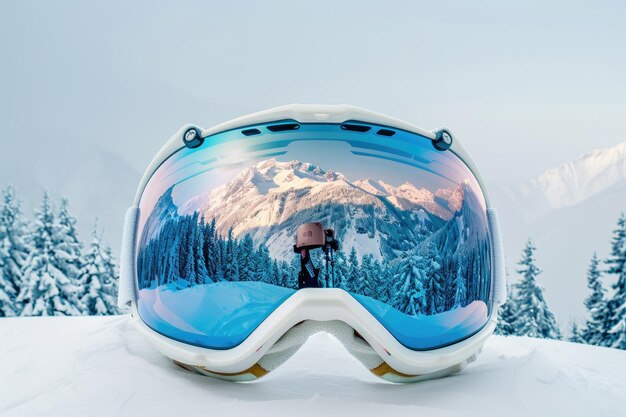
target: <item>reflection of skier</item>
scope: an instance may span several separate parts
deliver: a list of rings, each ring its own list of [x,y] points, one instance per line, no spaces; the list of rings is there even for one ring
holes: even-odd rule
[[[311,258],[310,251],[318,248],[322,248],[326,256],[326,261],[329,280],[325,286],[333,287],[334,257],[334,252],[339,249],[339,245],[334,236],[334,231],[331,229],[324,230],[322,224],[317,222],[303,224],[297,228],[296,243],[294,246],[294,252],[300,254],[300,260],[301,268],[298,278],[298,284],[299,288],[315,287],[320,287],[319,280],[319,269],[314,266]]]

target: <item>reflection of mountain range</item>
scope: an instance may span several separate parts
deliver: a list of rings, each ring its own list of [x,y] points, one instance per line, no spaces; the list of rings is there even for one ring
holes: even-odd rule
[[[462,207],[463,198],[471,188],[465,186],[438,190],[434,192],[406,183],[396,187],[377,180],[367,179],[350,182],[344,175],[296,161],[280,162],[270,158],[244,170],[229,182],[181,205],[177,214],[190,214],[197,211],[206,219],[215,218],[219,233],[225,235],[230,227],[236,237],[249,232],[256,242],[265,241],[273,257],[291,260],[295,228],[304,222],[320,221],[327,227],[333,227],[346,252],[354,246],[359,256],[371,254],[377,259],[391,256],[394,252],[413,249],[415,242],[443,227],[454,228],[453,235],[461,241],[470,238],[464,230],[462,212],[480,210],[481,204],[475,195]],[[147,236],[153,236],[160,221],[173,215],[177,211],[169,191],[160,199],[146,224]],[[440,245],[454,244],[433,236]]]
[[[172,219],[178,216],[178,209],[172,198],[173,187],[170,187],[159,199],[157,202],[144,226],[141,239],[141,246],[145,245],[149,239],[154,237],[159,231],[161,227],[167,220]]]
[[[458,208],[455,212],[454,217],[447,222],[428,239],[435,242],[437,247],[442,248],[441,253],[459,255],[460,248],[477,248],[481,247],[485,238],[484,229],[477,227],[467,227],[470,222],[484,217],[485,210],[476,194],[472,192],[470,187],[463,183],[462,188],[458,188],[452,195],[457,203]]]
[[[537,255],[538,263],[545,271],[541,278],[541,284],[545,286],[547,299],[562,325],[568,326],[572,317],[579,318],[584,310],[582,302],[587,293],[585,276],[587,265],[594,251],[598,251],[599,256],[604,257],[608,255],[611,232],[615,226],[619,213],[626,210],[626,142],[611,148],[593,151],[573,161],[561,165],[527,181],[510,184],[494,184],[489,187],[494,207],[499,211],[510,273],[514,271],[525,240],[530,236],[536,241],[538,248]],[[517,274],[512,273],[511,280],[517,280]]]

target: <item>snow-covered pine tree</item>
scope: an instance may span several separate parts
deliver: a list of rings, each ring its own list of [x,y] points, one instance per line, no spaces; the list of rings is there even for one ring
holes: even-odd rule
[[[605,297],[605,291],[601,282],[601,272],[599,266],[600,260],[594,252],[587,271],[587,283],[590,293],[584,302],[588,315],[586,322],[580,330],[580,338],[586,343],[594,345],[604,345],[606,337],[606,332],[604,326],[608,317],[607,304]]]
[[[26,237],[26,241],[30,248],[30,253],[24,264],[23,276],[25,281],[16,300],[23,305],[21,316],[81,315],[81,306],[77,300],[78,288],[74,281],[65,276],[61,268],[67,266],[67,258],[60,260],[58,254],[65,255],[64,250],[60,250],[56,245],[60,242],[64,242],[64,237],[58,236],[65,231],[60,230],[51,205],[49,195],[45,191],[41,207],[37,213],[33,227]]]
[[[433,243],[429,241],[424,254],[424,264],[425,268],[423,285],[426,293],[426,297],[425,314],[430,315],[442,312],[445,307],[445,295],[443,282],[444,278],[441,272],[441,259],[438,251]]]
[[[366,254],[362,259],[360,271],[361,271],[359,282],[359,287],[361,291],[357,293],[370,297],[375,298],[377,290],[377,285],[375,273],[375,263],[372,254]]]
[[[272,259],[270,255],[268,247],[262,241],[258,248],[255,252],[256,266],[257,270],[254,278],[256,281],[263,282],[271,284],[276,284],[272,270]]]
[[[182,276],[186,282],[186,287],[191,287],[195,285],[197,281],[196,268],[197,268],[196,253],[196,235],[197,229],[195,224],[197,220],[196,215],[192,216],[186,216],[183,221],[180,233],[181,233],[181,246],[179,249],[180,254],[184,259],[184,268]]]
[[[242,239],[239,245],[238,255],[239,275],[239,281],[252,281],[256,280],[257,270],[256,254],[252,237],[247,233]]]
[[[0,317],[18,315],[21,308],[16,299],[23,282],[22,268],[25,260],[28,255],[28,248],[24,242],[25,230],[25,226],[21,218],[21,209],[20,204],[16,196],[15,190],[11,185],[3,190],[3,197],[2,206],[0,209]]]
[[[59,232],[56,244],[58,252],[57,257],[60,262],[60,268],[69,279],[77,278],[79,272],[82,268],[83,264],[82,253],[83,243],[79,240],[76,228],[76,218],[69,213],[69,200],[62,197],[57,219]]]
[[[83,254],[82,256],[83,244],[79,239],[76,227],[77,220],[69,211],[69,200],[62,197],[57,218],[57,224],[58,231],[54,243],[56,253],[55,256],[58,261],[58,267],[62,273],[66,276],[73,285],[79,288],[80,284],[79,280],[80,272],[84,264]],[[73,303],[82,308],[79,298],[79,294],[77,291]]]
[[[232,227],[228,231],[226,242],[224,244],[224,253],[223,260],[224,278],[228,281],[239,281],[240,279],[239,275],[240,269],[238,251],[239,243],[235,240]]]
[[[612,296],[608,301],[608,310],[609,316],[605,324],[605,328],[607,332],[604,346],[607,346],[626,350],[626,217],[623,212],[619,218],[617,223],[617,227],[613,232],[610,257],[605,262],[607,266],[606,272],[616,276],[616,279],[612,286],[614,292]]]
[[[507,302],[499,307],[497,325],[495,330],[495,334],[507,336],[512,335],[516,335],[514,324],[516,317],[517,311],[516,296],[513,294],[511,286],[507,284]]]
[[[287,276],[284,281],[287,282],[287,288],[298,289],[298,276],[300,269],[300,261],[299,256],[294,256],[289,264],[284,261],[283,260],[285,269]]]
[[[333,279],[333,283],[335,288],[339,288],[346,289],[347,281],[349,272],[348,271],[348,266],[346,256],[344,252],[339,251],[335,255],[334,275]]]
[[[464,307],[467,303],[466,295],[467,297],[466,276],[465,264],[462,258],[458,260],[456,275],[455,273],[454,288],[454,301],[453,308]]]
[[[87,253],[84,258],[84,264],[81,270],[80,277],[80,282],[82,290],[80,300],[84,307],[83,315],[110,315],[119,314],[120,312],[116,305],[117,289],[117,278],[115,272],[115,266],[110,252],[110,248],[103,246],[96,222],[92,235],[92,239]]]
[[[569,341],[575,343],[582,343],[582,344],[586,343],[586,342],[581,333],[575,320],[572,324],[570,332],[571,334],[569,338]]]
[[[207,262],[205,258],[204,247],[205,247],[204,236],[204,230],[202,222],[197,222],[195,226],[196,227],[195,240],[194,246],[196,267],[195,273],[196,277],[196,284],[200,285],[212,282],[207,267]]]
[[[358,293],[357,289],[358,283],[360,279],[360,269],[356,249],[352,247],[348,260],[347,278],[345,287],[343,288],[347,291]]]
[[[216,223],[215,218],[208,224],[204,223],[204,217],[202,221],[203,227],[203,235],[204,246],[203,250],[207,268],[207,272],[213,281],[218,281],[218,271],[219,255],[217,246]]]
[[[406,314],[413,316],[424,314],[426,307],[426,292],[423,283],[423,274],[425,270],[425,263],[424,259],[421,255],[413,253],[414,254],[405,254],[401,261],[394,278],[395,285],[394,292],[393,306],[400,311]]]
[[[18,315],[19,309],[15,300],[17,296],[17,289],[13,284],[9,276],[5,276],[4,270],[7,270],[10,257],[9,252],[0,244],[0,317],[12,317]]]
[[[374,293],[374,297],[378,300],[385,303],[390,303],[392,298],[391,290],[393,289],[389,280],[392,280],[392,274],[384,264],[377,261],[374,264],[374,273],[376,285],[376,289]]]
[[[517,301],[517,314],[514,324],[515,334],[540,338],[561,339],[561,335],[553,313],[549,309],[543,294],[543,290],[537,283],[536,278],[542,271],[537,267],[534,255],[536,248],[531,240],[529,239],[523,251],[522,257],[519,263],[520,268],[516,271],[522,275],[521,279],[516,285]]]
[[[274,285],[281,286],[285,287],[287,284],[284,280],[285,277],[281,274],[281,269],[277,260],[275,258],[272,262],[272,277],[271,281]]]

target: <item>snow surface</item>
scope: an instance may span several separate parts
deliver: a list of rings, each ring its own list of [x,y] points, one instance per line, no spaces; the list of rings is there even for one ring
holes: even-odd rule
[[[173,416],[211,415],[216,416],[357,416],[362,415],[437,416],[623,416],[626,408],[626,352],[569,343],[525,338],[491,337],[478,360],[461,373],[445,379],[406,385],[394,385],[375,378],[343,349],[340,344],[327,334],[317,334],[291,359],[278,369],[256,383],[240,384],[221,381],[189,373],[176,366],[153,349],[133,327],[126,315],[113,317],[29,318],[0,319],[0,412],[1,416]]]

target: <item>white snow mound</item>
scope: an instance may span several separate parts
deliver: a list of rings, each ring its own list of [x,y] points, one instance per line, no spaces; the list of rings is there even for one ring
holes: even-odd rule
[[[348,354],[340,344],[328,334],[317,334],[290,360],[277,370],[255,383],[235,384],[191,374],[174,365],[150,346],[136,331],[126,316],[111,317],[23,318],[0,319],[0,416],[197,416],[362,416],[366,415],[447,416],[623,416],[626,409],[626,352],[561,342],[522,338],[491,337],[477,361],[458,375],[438,380],[406,385],[397,385],[384,382],[373,376]]]

